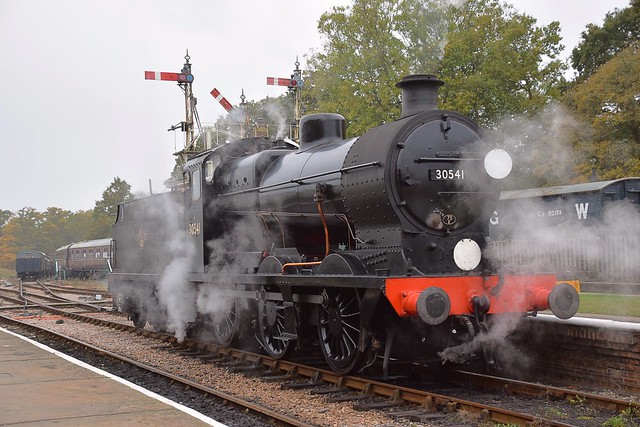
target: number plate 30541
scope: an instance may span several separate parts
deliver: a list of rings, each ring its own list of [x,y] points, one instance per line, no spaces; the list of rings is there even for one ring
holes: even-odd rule
[[[465,179],[465,171],[462,169],[429,169],[429,179],[433,181],[434,180],[460,180]]]

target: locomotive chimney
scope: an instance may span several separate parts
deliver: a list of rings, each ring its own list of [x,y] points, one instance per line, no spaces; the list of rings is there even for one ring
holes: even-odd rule
[[[438,105],[437,97],[438,93],[438,88],[445,83],[441,80],[437,79],[434,75],[418,74],[420,75],[411,75],[405,77],[395,85],[402,90],[402,109],[401,118],[427,111],[437,109]]]

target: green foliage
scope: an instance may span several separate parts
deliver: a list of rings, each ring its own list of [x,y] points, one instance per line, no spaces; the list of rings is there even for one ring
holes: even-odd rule
[[[602,426],[609,427],[636,427],[640,426],[640,409],[637,407],[631,407],[623,411],[617,416],[611,418],[606,421]]]
[[[590,78],[574,86],[566,95],[566,102],[583,121],[590,124],[593,134],[591,138],[578,141],[575,150],[581,153],[578,171],[585,179],[591,174],[591,169],[595,168],[600,179],[613,179],[629,176],[640,176],[640,70],[640,54],[638,45],[633,45],[620,52],[594,72]]]
[[[607,420],[603,425],[605,427],[629,427],[628,423],[626,421],[623,416],[616,416]]]
[[[349,122],[348,135],[358,135],[375,126],[398,117],[400,110],[399,91],[393,87],[403,76],[413,72],[433,72],[443,39],[444,2],[439,0],[355,0],[351,7],[335,7],[319,19],[318,30],[325,40],[323,50],[315,53],[308,58],[309,67],[304,102],[308,112],[335,112],[343,115]]]
[[[447,83],[441,91],[442,106],[468,115],[483,125],[491,127],[501,118],[524,114],[531,116],[537,112],[551,100],[558,98],[564,82],[562,75],[566,67],[558,57],[563,47],[560,43],[559,23],[555,21],[546,26],[537,27],[534,17],[514,12],[512,7],[497,0],[468,0],[458,7],[452,7],[448,39],[440,69],[440,76]]]
[[[8,211],[0,211],[3,215],[0,219],[0,268],[13,269],[16,253],[21,250],[35,249],[51,254],[58,248],[66,244],[88,240],[107,237],[111,235],[111,226],[116,216],[108,214],[110,204],[122,196],[122,200],[134,197],[128,192],[130,186],[124,181],[117,178],[103,194],[103,200],[95,203],[102,208],[89,211],[80,211],[73,213],[69,211],[54,207],[49,207],[45,212],[40,212],[30,207],[25,207],[14,214]],[[8,218],[3,222],[4,217]]]
[[[7,210],[0,210],[0,227],[4,226],[11,217],[13,215],[11,211]]]
[[[117,214],[117,205],[125,201],[132,200],[134,195],[131,192],[131,186],[125,181],[116,176],[113,181],[103,193],[101,200],[96,201],[94,211],[97,215],[102,215],[102,214],[113,217]]]
[[[632,0],[630,6],[621,10],[617,9],[607,14],[601,27],[594,24],[587,25],[587,30],[582,33],[582,41],[573,49],[571,57],[572,66],[578,73],[578,81],[583,81],[592,74],[601,66],[606,63],[617,54],[640,39],[640,0]]]
[[[216,123],[217,128],[225,132],[220,137],[221,140],[230,139],[230,140],[237,139],[243,136],[251,137],[256,136],[265,128],[270,136],[281,138],[290,137],[290,125],[294,124],[293,120],[294,114],[294,93],[292,89],[288,92],[278,97],[268,97],[258,101],[247,101],[243,105],[224,117],[220,117]]]
[[[405,75],[415,73],[437,73],[447,83],[441,91],[441,106],[465,113],[486,126],[492,126],[501,118],[524,114],[531,116],[557,97],[566,83],[562,75],[567,66],[557,58],[561,50],[558,21],[539,28],[534,18],[513,12],[513,8],[496,0],[470,0],[457,7],[440,0],[355,0],[351,7],[335,7],[321,17],[318,28],[325,41],[323,49],[308,57],[309,69],[305,93],[305,104],[310,112],[338,112],[349,120],[348,135],[358,135],[373,127],[398,117],[400,110],[399,91],[393,87]]]
[[[581,396],[576,394],[573,398],[569,400],[569,403],[574,406],[580,406],[585,404],[586,402],[587,404],[587,398]]]
[[[6,268],[1,265],[0,266],[0,280],[6,280],[15,277],[15,269]]]
[[[134,199],[134,195],[131,192],[131,186],[125,181],[116,176],[113,181],[103,193],[101,200],[96,201],[93,211],[93,218],[90,220],[85,219],[85,224],[89,224],[85,232],[88,239],[102,238],[111,234],[111,226],[115,221],[117,213],[117,207],[120,203]]]

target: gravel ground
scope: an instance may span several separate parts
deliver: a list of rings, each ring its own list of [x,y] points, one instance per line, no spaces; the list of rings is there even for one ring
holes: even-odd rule
[[[478,425],[489,426],[494,424],[479,422],[476,416],[458,412],[450,415],[445,419],[435,420],[429,425],[404,420],[394,421],[383,413],[374,411],[358,412],[352,408],[352,402],[326,404],[324,397],[313,395],[308,391],[281,390],[279,384],[272,384],[238,374],[230,373],[226,370],[190,357],[185,357],[157,348],[165,345],[155,340],[128,333],[66,319],[60,324],[55,322],[61,319],[56,316],[36,318],[27,321],[123,355],[245,399],[259,402],[279,412],[303,419],[308,423],[320,426],[433,426],[456,425],[473,426]],[[541,400],[495,394],[488,394],[483,397],[476,392],[469,392],[469,396],[458,396],[495,405],[536,414],[541,417],[562,421],[579,426],[599,426],[606,425],[626,427],[638,427],[638,413],[626,418],[624,414],[598,412],[589,406],[578,401],[572,403]],[[265,426],[269,423],[204,397],[199,393],[191,392],[110,361],[106,358],[90,356],[94,359],[87,362],[157,392],[231,426]],[[107,313],[100,313],[92,316],[127,324],[131,324],[125,318]]]

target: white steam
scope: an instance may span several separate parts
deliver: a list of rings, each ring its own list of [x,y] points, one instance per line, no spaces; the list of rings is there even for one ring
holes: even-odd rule
[[[267,102],[264,107],[267,114],[271,121],[275,122],[276,128],[276,133],[275,138],[281,139],[289,136],[289,125],[287,117],[289,113],[282,109],[277,103],[273,102]]]
[[[180,200],[161,197],[162,203],[153,205],[156,210],[152,215],[160,220],[162,229],[165,234],[165,241],[163,247],[168,264],[164,268],[156,290],[156,296],[161,310],[156,307],[148,307],[155,312],[163,312],[165,317],[163,325],[167,331],[173,333],[180,342],[185,338],[188,325],[195,320],[195,290],[187,280],[188,275],[192,270],[196,253],[196,249],[184,230],[184,211]]]
[[[481,356],[489,363],[495,363],[496,367],[506,372],[511,373],[530,366],[531,360],[528,355],[510,341],[509,337],[520,325],[523,318],[518,315],[495,315],[491,321],[487,332],[478,334],[475,338],[468,342],[457,346],[447,348],[438,354],[444,363],[462,364],[467,363],[473,358]]]
[[[610,203],[603,212],[591,213],[599,216],[589,221],[585,210],[586,202],[557,203],[546,206],[531,200],[523,200],[509,210],[510,217],[503,216],[496,219],[508,222],[509,233],[504,240],[499,240],[489,245],[484,255],[495,264],[518,272],[548,272],[558,274],[563,280],[580,279],[613,280],[621,281],[638,280],[640,275],[640,212],[637,207],[624,200]],[[546,216],[552,214],[558,216]]]
[[[508,248],[501,242],[489,244],[483,255],[506,274],[513,271],[535,273],[546,273],[553,272],[555,261],[568,259],[567,255],[578,250],[582,251],[577,258],[592,263],[603,262],[603,253],[599,246],[606,239],[612,239],[620,250],[629,253],[625,257],[625,269],[640,265],[639,239],[635,237],[636,249],[632,251],[620,243],[621,232],[640,236],[640,215],[637,209],[625,203],[611,204],[606,214],[606,219],[599,224],[584,226],[574,221],[566,221],[558,226],[554,225],[554,217],[549,221],[541,221],[537,211],[542,208],[538,205],[523,201],[516,209],[517,216],[508,219],[514,231]],[[514,157],[514,173],[507,179],[514,188],[527,188],[538,187],[541,181],[568,184],[575,178],[573,171],[577,157],[572,147],[572,142],[578,140],[588,127],[580,124],[560,105],[550,104],[534,117],[512,117],[505,120],[485,136],[484,142],[503,148]],[[512,365],[522,369],[528,363],[525,355],[509,341],[509,335],[518,328],[520,317],[492,315],[489,331],[478,334],[471,342],[446,349],[439,354],[444,362],[461,363],[482,355],[491,360],[494,356],[500,366],[507,370]],[[505,263],[505,253],[511,250],[509,262]],[[491,221],[503,221],[507,219],[499,215]],[[539,242],[540,250],[534,249],[533,240]],[[511,245],[520,241],[522,245]],[[535,181],[525,181],[531,177]]]
[[[231,229],[226,231],[222,236],[206,242],[211,254],[208,265],[208,272],[213,274],[232,273],[255,273],[256,263],[259,256],[257,252],[261,249],[268,249],[263,238],[263,230],[257,221],[248,218],[238,219],[230,225]],[[227,313],[232,307],[232,298],[223,298],[219,289],[231,283],[218,283],[211,286],[205,286],[200,289],[197,296],[197,305],[199,312],[213,316]],[[217,204],[213,203],[208,207],[211,215],[219,217],[228,215],[219,210]]]
[[[157,296],[159,302],[164,308],[167,314],[166,323],[167,330],[173,333],[180,342],[185,338],[187,327],[195,318],[195,308],[193,302],[195,298],[195,290],[186,280],[187,274],[190,270],[193,255],[195,251],[189,250],[186,246],[179,250],[183,253],[176,253],[176,258],[166,267],[158,284]]]
[[[507,118],[500,122],[493,131],[487,132],[486,141],[502,147],[514,158],[514,170],[516,178],[512,172],[513,179],[520,177],[520,181],[515,183],[515,188],[525,188],[538,186],[537,182],[522,182],[523,177],[535,178],[539,181],[564,184],[571,182],[575,178],[574,169],[578,157],[571,143],[585,137],[588,127],[576,120],[566,108],[556,103],[551,103],[543,108],[539,113],[532,117],[522,116],[515,116]]]

